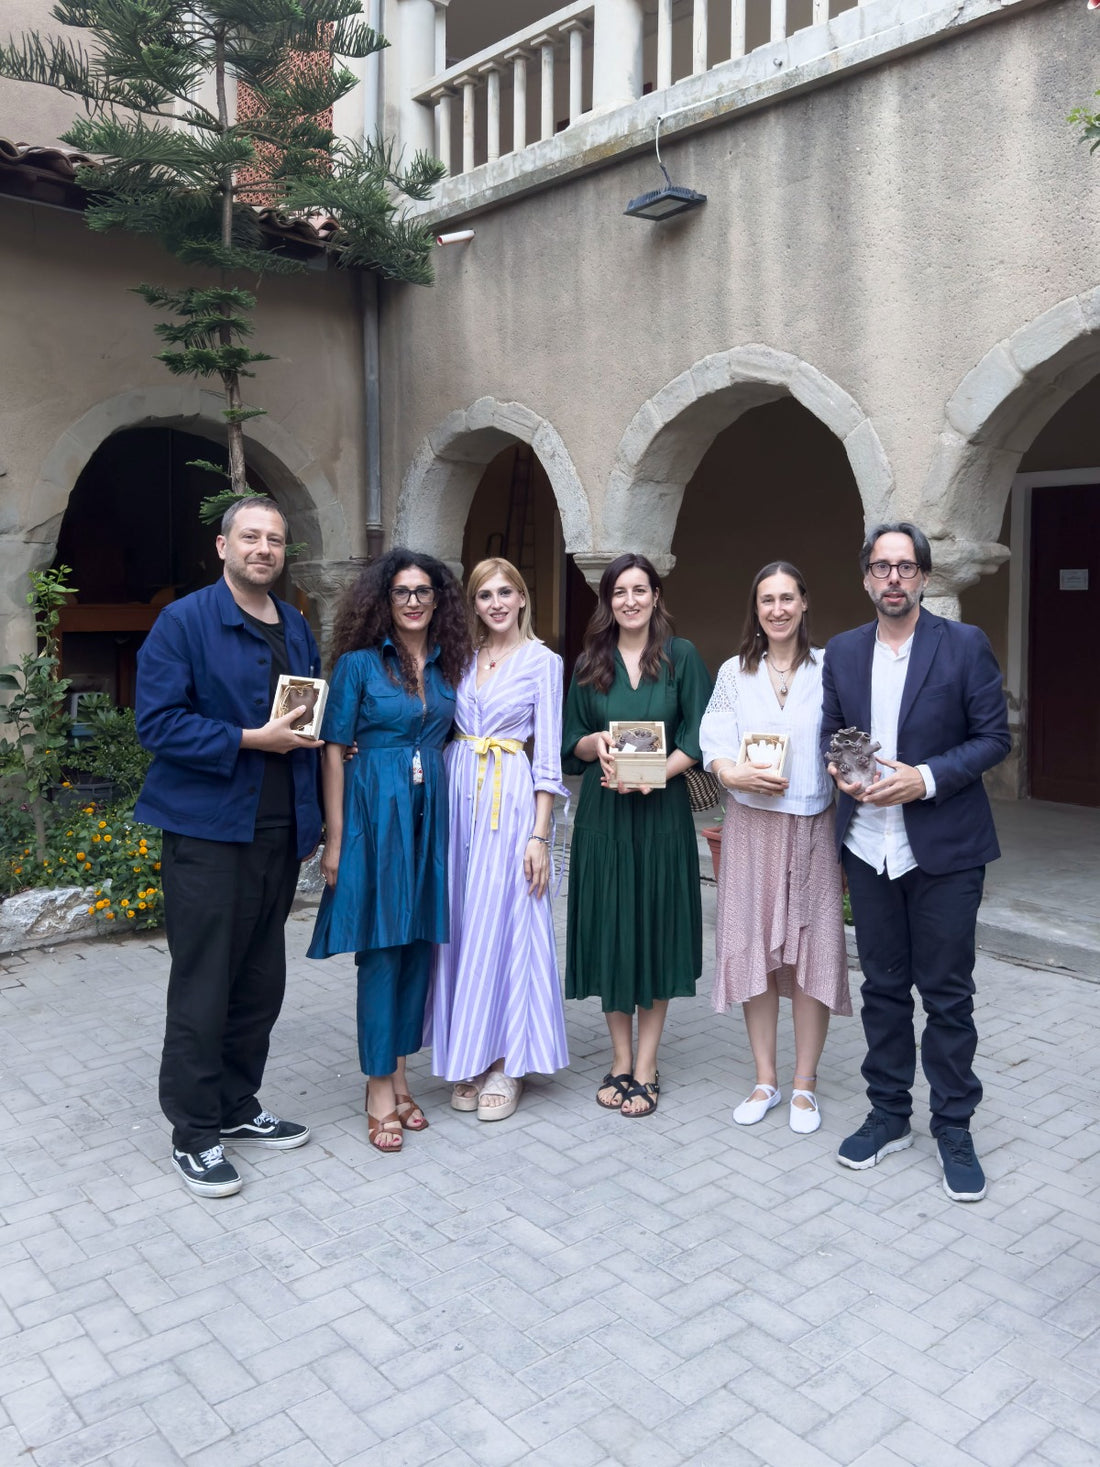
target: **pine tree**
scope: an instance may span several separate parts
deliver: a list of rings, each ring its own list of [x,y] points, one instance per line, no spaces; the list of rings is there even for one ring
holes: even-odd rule
[[[77,172],[87,196],[86,222],[96,231],[123,229],[153,237],[184,264],[213,268],[216,280],[179,289],[146,284],[134,288],[150,304],[176,317],[153,328],[167,346],[157,356],[173,374],[220,379],[225,392],[230,494],[246,493],[243,423],[264,412],[242,401],[241,380],[269,355],[248,345],[256,297],[232,278],[301,271],[306,266],[268,245],[256,205],[273,204],[288,215],[331,215],[340,225],[329,246],[339,265],[377,270],[390,279],[429,284],[431,235],[401,213],[400,198],[425,199],[444,172],[442,163],[419,151],[405,167],[390,143],[341,140],[327,123],[332,108],[358,81],[341,59],[362,59],[386,46],[385,39],[360,20],[361,0],[60,0],[51,13],[61,24],[89,32],[90,47],[29,32],[0,46],[0,76],[45,85],[82,99],[86,109],[61,140],[97,159]],[[229,101],[233,81],[252,104],[232,118]],[[212,80],[215,102],[204,104]]]

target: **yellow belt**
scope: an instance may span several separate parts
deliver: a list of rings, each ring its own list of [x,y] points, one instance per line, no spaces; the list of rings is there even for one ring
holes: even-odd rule
[[[488,766],[489,752],[495,753],[491,813],[491,830],[497,830],[499,826],[499,814],[501,799],[501,753],[516,754],[524,749],[524,741],[512,739],[499,739],[491,736],[479,737],[461,733],[456,735],[457,739],[471,744],[478,756],[477,783],[477,793],[479,798]]]

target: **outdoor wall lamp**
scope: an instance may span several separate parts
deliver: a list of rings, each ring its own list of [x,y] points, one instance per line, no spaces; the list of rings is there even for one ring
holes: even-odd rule
[[[659,149],[659,133],[664,116],[658,116],[655,134],[655,148],[658,165],[665,179],[665,187],[642,194],[630,200],[624,212],[628,216],[655,222],[663,220],[699,207],[707,201],[707,196],[686,187],[673,184],[662,160]]]

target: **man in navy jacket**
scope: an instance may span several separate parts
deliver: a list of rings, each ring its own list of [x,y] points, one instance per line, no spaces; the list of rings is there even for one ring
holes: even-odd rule
[[[877,526],[861,547],[862,582],[876,609],[877,621],[831,639],[823,665],[822,753],[838,729],[855,726],[878,742],[881,771],[869,788],[842,782],[834,765],[828,766],[840,790],[836,839],[848,882],[862,973],[862,1015],[868,1050],[862,1070],[872,1108],[864,1124],[839,1146],[838,1161],[858,1170],[911,1145],[912,1084],[915,1076],[914,985],[927,1014],[920,1052],[930,1089],[931,1131],[937,1142],[946,1192],[953,1200],[976,1201],[985,1195],[985,1179],[968,1131],[983,1090],[972,1068],[977,1038],[973,1015],[975,930],[986,865],[1000,853],[982,775],[1005,757],[1010,746],[1001,674],[988,640],[979,629],[932,615],[920,605],[932,566],[929,540],[912,523]]]
[[[225,514],[216,544],[224,568],[221,580],[163,608],[139,654],[135,712],[139,737],[154,758],[136,808],[137,818],[164,829],[161,878],[171,962],[160,1083],[160,1103],[173,1128],[173,1162],[189,1189],[202,1196],[227,1196],[240,1190],[241,1178],[223,1153],[225,1143],[289,1149],[309,1141],[309,1127],[270,1115],[257,1098],[285,986],[284,926],[295,891],[300,861],[316,847],[321,833],[316,742],[291,730],[300,710],[269,718],[278,675],[318,676],[320,657],[303,614],[269,593],[285,566],[286,520],[271,499],[253,498],[236,501]]]

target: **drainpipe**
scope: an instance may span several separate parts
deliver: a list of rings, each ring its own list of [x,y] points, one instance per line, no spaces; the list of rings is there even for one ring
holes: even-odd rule
[[[376,272],[364,272],[363,317],[364,422],[366,473],[366,553],[368,561],[378,558],[383,548],[381,453],[380,448],[381,418],[380,345],[379,317],[380,311],[379,279]],[[363,127],[364,140],[368,142],[381,135],[382,71],[381,53],[375,53],[365,61]],[[382,0],[370,0],[366,20],[375,31],[381,28]]]

